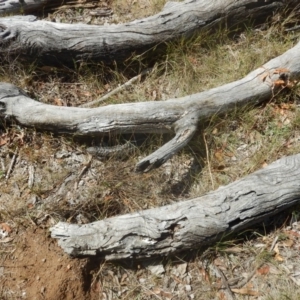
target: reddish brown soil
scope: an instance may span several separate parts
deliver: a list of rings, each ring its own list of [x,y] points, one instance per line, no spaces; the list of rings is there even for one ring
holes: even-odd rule
[[[0,284],[2,287],[2,292],[1,299],[31,299],[47,299],[51,300],[82,299],[90,299],[89,291],[90,283],[86,281],[91,277],[85,272],[86,268],[87,260],[84,259],[80,260],[71,258],[64,254],[62,250],[57,246],[57,242],[49,237],[46,230],[36,229],[29,229],[14,239],[15,249],[4,258],[1,255],[1,267],[4,267],[2,276],[0,278]]]

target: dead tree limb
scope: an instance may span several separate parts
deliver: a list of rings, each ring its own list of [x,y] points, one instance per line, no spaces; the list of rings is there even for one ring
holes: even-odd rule
[[[0,15],[13,14],[21,14],[25,13],[42,12],[44,8],[54,7],[59,5],[64,1],[60,0],[22,0],[24,1],[16,0],[1,0],[0,7]]]
[[[166,101],[155,101],[110,105],[94,108],[60,107],[41,103],[31,99],[22,91],[9,83],[0,83],[0,117],[13,119],[20,124],[40,129],[72,134],[97,136],[101,135],[135,133],[174,133],[176,136],[156,151],[140,161],[136,167],[137,171],[148,171],[162,164],[186,145],[194,135],[199,120],[206,119],[215,114],[220,114],[239,106],[254,105],[271,98],[283,89],[292,86],[300,77],[300,42],[297,45],[280,56],[273,59],[261,67],[253,71],[242,79],[207,91],[175,99],[170,99]]]
[[[0,52],[4,55],[24,55],[36,59],[45,59],[47,63],[51,61],[60,62],[71,62],[83,60],[121,61],[135,52],[140,53],[151,48],[152,46],[162,44],[175,38],[190,36],[200,29],[209,29],[215,26],[219,26],[222,22],[227,22],[228,26],[239,24],[251,19],[262,22],[277,9],[287,6],[292,8],[299,4],[297,0],[270,0],[266,1],[248,0],[237,1],[233,0],[187,0],[183,2],[168,2],[160,13],[156,15],[124,24],[115,24],[102,26],[79,24],[67,24],[42,21],[18,17],[2,18],[0,22]]]
[[[180,251],[206,245],[229,234],[242,230],[254,224],[261,222],[267,217],[271,216],[299,202],[300,196],[300,154],[282,158],[269,166],[204,196],[175,204],[110,218],[84,225],[77,225],[60,222],[50,229],[53,238],[57,238],[60,246],[69,254],[73,256],[97,255],[109,260],[132,258],[140,259],[160,255],[168,255]]]

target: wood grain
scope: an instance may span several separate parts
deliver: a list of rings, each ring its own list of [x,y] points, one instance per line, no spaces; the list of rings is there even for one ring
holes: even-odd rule
[[[190,140],[196,131],[198,122],[206,119],[216,114],[221,114],[242,106],[255,105],[265,100],[269,100],[276,94],[300,78],[300,42],[296,46],[250,73],[246,77],[228,84],[202,92],[175,99],[170,99],[166,101],[150,101],[110,105],[94,108],[60,107],[41,103],[30,98],[18,88],[8,83],[0,83],[0,117],[7,119],[12,119],[22,125],[58,132],[79,135],[88,135],[93,136],[100,135],[136,133],[174,133],[174,137],[168,142],[153,153],[141,160],[136,167],[136,171],[148,171],[154,168],[158,167],[184,147]],[[275,84],[279,81],[284,83],[279,85]]]
[[[273,215],[300,201],[300,154],[284,157],[265,168],[204,196],[170,205],[106,219],[88,224],[78,225],[60,222],[51,228],[51,236],[58,239],[59,244],[65,252],[73,256],[97,255],[107,260],[130,259],[134,258],[139,259],[155,256],[169,255],[183,250],[187,250],[206,245],[252,225],[262,222],[265,218]]]
[[[287,6],[293,8],[298,4],[298,0],[270,0],[266,1],[248,0],[188,0],[181,2],[168,2],[160,13],[149,17],[123,24],[114,24],[101,26],[80,24],[67,24],[36,20],[29,21],[25,18],[17,17],[1,18],[0,23],[0,54],[6,55],[22,55],[28,58],[45,60],[47,64],[51,62],[62,63],[72,63],[83,60],[99,60],[107,62],[116,61],[121,61],[133,54],[148,51],[154,46],[161,45],[168,41],[181,37],[189,37],[201,30],[208,30],[212,28],[219,28],[222,23],[226,23],[227,28],[251,20],[262,23],[276,11]],[[154,55],[151,49],[148,55]]]

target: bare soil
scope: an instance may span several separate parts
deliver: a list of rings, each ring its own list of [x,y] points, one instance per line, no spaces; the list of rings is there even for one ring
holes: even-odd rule
[[[35,227],[31,227],[15,235],[14,246],[16,247],[7,253],[1,263],[3,269],[3,273],[1,277],[2,293],[2,299],[55,299],[59,300],[68,299],[88,299],[89,289],[88,276],[85,274],[86,260],[73,260],[66,256],[57,245],[57,243],[51,239],[46,231]]]

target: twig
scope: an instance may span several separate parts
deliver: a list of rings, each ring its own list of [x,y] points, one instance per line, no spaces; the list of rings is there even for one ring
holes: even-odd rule
[[[209,153],[206,139],[205,134],[203,131],[203,137],[205,145],[206,153],[208,168],[211,181],[212,185],[212,189],[214,189],[214,184],[212,175],[210,162],[209,157]]]
[[[295,26],[291,28],[285,29],[285,33],[286,32],[297,30],[300,30],[300,25],[296,25],[298,26]]]
[[[5,174],[6,169],[5,166],[4,161],[2,157],[0,157],[0,162],[3,173]]]
[[[257,272],[257,268],[258,269],[265,263],[260,263],[247,277],[238,284],[235,286],[234,287],[234,288],[238,288],[238,289],[243,287],[244,286],[251,280],[256,273]]]
[[[148,68],[140,73],[140,74],[132,78],[128,81],[122,85],[118,87],[110,92],[106,94],[102,97],[93,101],[81,105],[78,107],[90,107],[106,100],[112,96],[128,87],[138,80],[140,80],[142,76],[150,73],[152,69],[150,68]]]
[[[220,268],[219,268],[215,265],[213,265],[214,268],[216,272],[221,277],[223,285],[224,285],[229,294],[230,298],[231,299],[235,300],[236,298],[236,297],[233,292],[232,292],[227,279],[225,275]]]
[[[28,188],[31,189],[33,185],[34,181],[34,166],[32,165],[31,164],[28,168],[29,177],[28,180]]]
[[[102,270],[104,267],[106,263],[105,261],[104,261],[99,269],[99,271],[95,274],[93,279],[90,285],[90,287],[93,287],[94,283],[95,283],[99,276],[102,271]]]
[[[79,182],[85,172],[87,171],[91,164],[92,160],[93,157],[91,155],[88,161],[85,166],[84,166],[79,174],[74,186],[75,191],[78,187]]]
[[[272,252],[278,240],[278,236],[276,236],[272,243],[271,247],[270,248],[269,252]]]
[[[11,163],[8,170],[6,175],[5,177],[6,181],[7,181],[12,171],[12,169],[15,163],[17,156],[19,148],[20,147],[17,147],[11,161]]]

